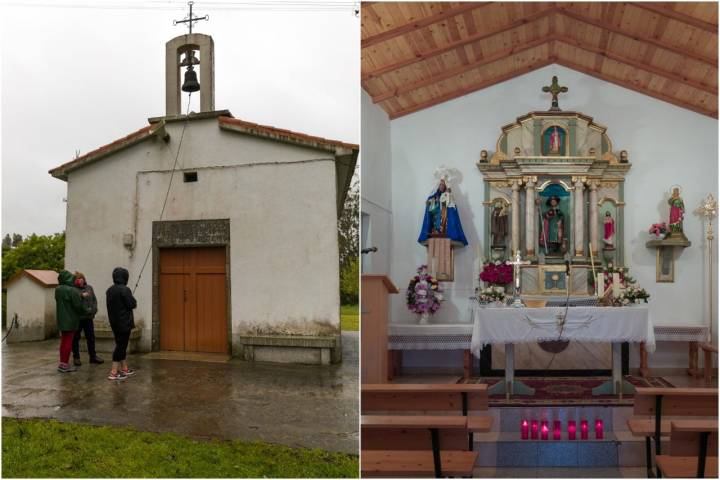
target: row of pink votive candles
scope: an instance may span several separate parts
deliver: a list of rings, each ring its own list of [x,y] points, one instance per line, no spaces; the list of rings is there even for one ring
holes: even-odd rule
[[[545,440],[549,440],[549,422],[545,420],[540,421],[523,419],[521,422],[521,439],[525,440],[530,439],[537,440],[538,438]],[[576,440],[577,427],[575,420],[569,420],[567,424],[568,440]],[[553,440],[561,440],[562,435],[561,420],[553,420]],[[587,420],[580,420],[580,438],[587,441],[589,434],[589,426]],[[603,439],[603,421],[600,419],[595,419],[595,439]]]

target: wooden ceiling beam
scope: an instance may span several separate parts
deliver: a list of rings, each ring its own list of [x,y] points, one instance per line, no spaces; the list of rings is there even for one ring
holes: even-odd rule
[[[458,90],[436,97],[389,114],[391,120],[447,101],[502,82],[557,62],[555,58],[551,57],[546,59],[542,59],[502,75],[488,79]]]
[[[481,32],[477,34],[461,40],[452,42],[444,46],[440,47],[420,53],[413,57],[369,71],[363,71],[360,79],[364,82],[370,79],[379,77],[385,74],[434,57],[455,49],[496,36],[539,20],[553,14],[557,13],[558,9],[552,8],[539,11],[512,22],[496,30],[489,32]]]
[[[401,95],[442,81],[495,62],[540,46],[550,42],[553,38],[545,37],[540,37],[530,42],[519,44],[468,64],[449,69],[430,77],[402,85],[395,89],[386,91],[372,97],[373,102],[376,103],[385,101],[392,97]]]
[[[657,14],[686,24],[715,34],[718,34],[718,25],[687,15],[655,2],[631,2],[632,6],[652,12]]]
[[[717,60],[688,50],[684,48],[675,46],[655,39],[651,37],[630,32],[622,29],[610,24],[606,24],[600,21],[577,13],[565,7],[559,7],[560,13],[570,18],[602,29],[606,29],[616,34],[621,35],[641,43],[647,43],[657,47],[683,56],[688,57],[711,66],[717,68]]]
[[[558,58],[556,62],[557,64],[599,79],[640,93],[695,112],[714,118],[718,118],[718,112],[706,109],[695,104],[683,101],[673,97],[636,85],[631,82],[604,74],[599,73],[594,70],[561,58]]]
[[[476,9],[494,3],[492,2],[467,2],[458,7],[449,9],[427,16],[421,18],[417,20],[391,29],[371,36],[361,40],[361,48],[366,48],[371,46],[408,33],[417,29],[423,28],[442,21],[459,15],[467,11]]]
[[[634,59],[617,54],[609,50],[605,50],[571,37],[563,36],[557,36],[556,40],[571,46],[609,59],[662,77],[669,80],[681,83],[699,90],[716,95],[718,94],[718,88],[693,80],[681,75],[650,65]]]

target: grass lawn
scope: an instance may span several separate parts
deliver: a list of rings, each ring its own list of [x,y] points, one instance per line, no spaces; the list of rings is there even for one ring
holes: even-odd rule
[[[359,331],[359,307],[356,303],[355,305],[341,305],[341,331]]]
[[[180,435],[143,432],[128,428],[100,427],[39,419],[19,419],[2,417],[2,477],[193,477],[310,477],[359,477],[358,456],[276,445],[259,442],[193,440]]]

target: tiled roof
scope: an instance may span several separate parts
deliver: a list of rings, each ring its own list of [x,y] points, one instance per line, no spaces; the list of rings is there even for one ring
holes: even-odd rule
[[[359,145],[332,140],[274,127],[261,125],[237,119],[231,117],[228,111],[219,111],[190,115],[190,119],[204,119],[217,114],[219,127],[228,130],[275,140],[325,150],[347,149],[356,155],[359,150]],[[153,136],[158,132],[164,132],[165,122],[160,118],[156,118],[148,125],[126,136],[92,151],[49,171],[52,176],[66,181],[68,173],[98,160]],[[170,121],[180,121],[180,116],[166,119]]]
[[[163,127],[164,123],[157,125],[148,125],[119,139],[89,152],[71,161],[61,165],[49,171],[52,176],[65,180],[67,179],[67,174],[71,171],[86,165],[97,160],[152,136],[156,130]]]
[[[26,269],[18,272],[14,275],[6,282],[5,287],[6,287],[13,283],[22,276],[26,276],[41,286],[46,287],[54,287],[58,285],[58,273],[52,270],[40,270]]]
[[[282,141],[289,141],[313,147],[337,147],[355,151],[359,150],[359,145],[332,140],[274,127],[257,124],[225,116],[219,116],[218,121],[221,128],[224,126],[250,134],[274,139]]]

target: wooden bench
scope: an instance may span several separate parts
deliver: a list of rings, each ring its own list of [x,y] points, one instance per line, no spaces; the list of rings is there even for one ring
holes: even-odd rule
[[[718,423],[716,418],[712,420],[688,420],[672,421],[669,448],[669,454],[656,456],[656,463],[661,474],[670,478],[717,478],[718,474],[717,450],[718,444]]]
[[[655,452],[656,456],[661,454],[661,437],[670,435],[671,429],[671,420],[663,420],[663,416],[672,416],[717,417],[718,399],[718,392],[716,388],[655,388],[637,387],[634,399],[634,415],[652,416],[652,419],[644,419],[635,418],[629,419],[627,423],[630,431],[634,436],[645,437],[646,445],[646,460],[648,477],[652,477],[652,455],[651,440],[655,441]]]
[[[456,415],[451,416],[443,415],[430,416],[420,415],[362,415],[361,420],[362,449],[361,460],[362,477],[375,476],[434,476],[438,478],[450,476],[471,477],[478,452],[464,451],[468,425],[468,417]],[[392,450],[401,444],[404,450]]]
[[[712,358],[713,352],[716,356],[718,353],[718,349],[713,345],[709,343],[703,343],[699,345],[703,351],[704,357],[703,361],[704,377],[705,382],[708,387],[711,383],[712,377]]]
[[[488,393],[486,384],[363,384],[361,388],[361,413],[366,414],[377,412],[411,412],[415,411],[430,412],[447,412],[468,417],[468,429],[467,438],[469,451],[473,449],[473,432],[488,432],[492,425],[492,418],[483,416],[468,416],[468,412],[478,410],[483,411],[488,409]]]

